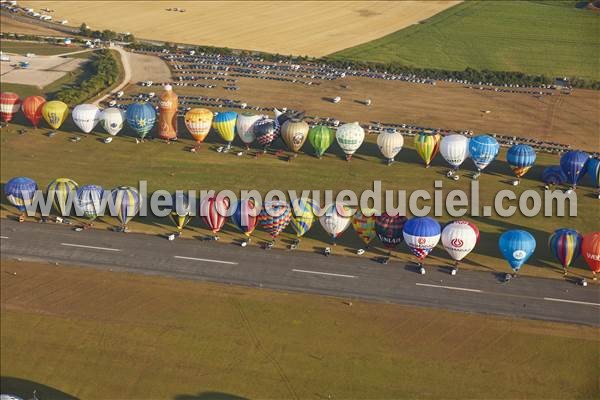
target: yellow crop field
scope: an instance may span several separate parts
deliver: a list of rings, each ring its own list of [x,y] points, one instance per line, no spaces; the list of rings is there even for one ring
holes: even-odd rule
[[[36,9],[48,8],[54,10],[52,14],[55,20],[67,19],[70,25],[78,26],[84,22],[94,29],[109,29],[119,32],[129,32],[140,38],[204,45],[209,45],[296,55],[322,56],[381,37],[430,17],[461,1],[337,1],[333,2],[305,1],[270,2],[264,1],[201,2],[191,1],[23,1],[19,5]]]

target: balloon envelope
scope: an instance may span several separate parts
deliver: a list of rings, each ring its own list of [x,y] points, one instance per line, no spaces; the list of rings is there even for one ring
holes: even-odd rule
[[[378,135],[377,140],[377,144],[380,151],[385,158],[392,161],[396,155],[400,152],[402,148],[404,143],[404,139],[403,135],[399,132],[395,131],[384,131]]]
[[[562,228],[555,231],[550,237],[548,243],[550,250],[553,255],[561,264],[565,268],[569,267],[574,260],[578,257],[581,252],[582,235],[577,230]]]
[[[499,237],[499,248],[501,253],[514,271],[518,271],[534,252],[536,247],[536,240],[529,232],[522,230],[507,230]]]
[[[179,232],[181,232],[191,219],[193,211],[193,207],[187,195],[181,191],[177,191],[171,195],[171,204],[169,208],[170,211],[169,216],[170,219],[176,227]]]
[[[200,143],[204,141],[210,130],[212,122],[213,117],[213,113],[207,109],[201,108],[193,108],[186,113],[184,118],[185,124],[193,139],[198,143]]]
[[[523,144],[516,144],[511,147],[507,152],[506,159],[516,177],[520,178],[534,165],[536,158],[536,152],[531,146]]]
[[[396,215],[394,216],[384,213],[376,218],[375,226],[377,235],[380,241],[388,248],[392,248],[402,242],[403,238],[403,227],[407,220],[405,216]]]
[[[478,171],[480,171],[487,167],[497,156],[499,152],[500,145],[496,139],[488,135],[479,135],[470,139],[469,144],[469,153]]]
[[[122,129],[124,124],[125,118],[125,113],[123,110],[116,108],[112,107],[106,109],[102,111],[101,116],[101,123],[106,132],[113,136],[117,135]]]
[[[305,121],[293,119],[291,119],[282,124],[281,131],[281,135],[283,140],[291,151],[295,153],[299,152],[306,140],[308,135],[309,127]]]
[[[70,209],[69,205],[72,205],[76,200],[76,195],[78,187],[76,182],[68,178],[57,178],[48,185],[47,190],[48,196],[53,202],[54,207],[58,211],[59,215],[65,217],[70,214]]]
[[[38,127],[40,122],[42,118],[42,110],[46,100],[43,96],[29,96],[24,99],[22,103],[21,108],[25,116],[32,124],[36,128]]]
[[[354,122],[341,125],[336,132],[336,139],[340,147],[344,152],[348,156],[352,156],[358,149],[362,144],[365,137],[365,133],[364,129],[360,126],[358,122]]]
[[[159,111],[158,122],[158,137],[164,140],[172,140],[177,139],[177,128],[178,98],[177,94],[172,90],[172,86],[168,84],[164,86],[164,91],[160,94],[158,104]]]
[[[90,104],[81,104],[74,107],[71,115],[74,122],[77,127],[85,133],[90,133],[95,127],[98,123],[100,119],[101,115],[101,111],[96,105]]]
[[[558,185],[564,184],[567,179],[562,170],[560,166],[549,166],[544,169],[541,176],[542,180],[545,184]]]
[[[97,185],[85,185],[77,189],[75,205],[86,219],[94,220],[102,211],[102,201],[104,194],[103,188]]]
[[[592,232],[583,236],[582,245],[581,251],[584,258],[590,269],[595,273],[600,272],[600,232]]]
[[[235,210],[231,217],[232,221],[237,228],[248,237],[253,233],[258,221],[259,210],[253,199],[241,199],[234,204]]]
[[[440,152],[444,159],[454,168],[458,168],[469,155],[469,139],[465,136],[457,134],[452,134],[442,138],[440,145]]]
[[[561,156],[560,163],[561,168],[567,179],[566,182],[572,185],[577,185],[580,179],[584,176],[586,172],[586,168],[589,157],[587,153],[580,151],[568,151]]]
[[[347,206],[339,202],[335,202],[325,207],[324,212],[319,219],[320,224],[328,235],[334,240],[340,236],[349,226],[351,222],[351,211]]]
[[[298,238],[299,237],[303,236],[312,226],[315,220],[315,213],[318,209],[317,204],[312,200],[308,198],[296,198],[291,203],[291,216],[290,223]]]
[[[229,200],[227,197],[214,196],[206,196],[201,199],[200,208],[200,215],[202,219],[215,235],[222,228],[225,223],[228,210],[230,205]]]
[[[111,190],[111,197],[117,211],[117,218],[121,223],[122,226],[126,226],[140,210],[142,199],[139,194],[138,190],[132,187],[125,186],[121,186]]]
[[[10,122],[15,114],[19,111],[21,105],[21,101],[19,97],[16,93],[10,92],[0,92],[0,118],[5,122]]]
[[[460,261],[466,257],[475,247],[479,238],[479,230],[475,224],[464,220],[458,220],[448,223],[443,229],[441,235],[441,239],[443,247],[447,251],[451,258],[456,261]]]
[[[596,188],[600,188],[600,158],[590,158],[587,163],[587,167],[586,167],[588,175],[589,175],[592,180],[593,184]]]
[[[260,115],[256,115],[249,113],[241,113],[237,115],[236,127],[236,131],[241,140],[244,144],[248,146],[253,143],[256,138],[253,127],[255,123],[263,117]]]
[[[439,242],[441,234],[441,228],[439,223],[434,219],[430,217],[414,217],[405,222],[403,229],[403,234],[404,240],[411,251],[419,260],[424,259],[433,249]]]
[[[220,112],[215,116],[213,121],[213,125],[215,129],[223,139],[225,142],[230,143],[234,140],[235,136],[235,130],[237,118],[237,113],[230,111],[225,112]]]
[[[355,231],[361,240],[368,246],[372,240],[377,236],[376,228],[376,223],[378,211],[374,209],[367,208],[363,210],[364,209],[359,208],[353,216],[352,219],[352,225]]]
[[[439,133],[429,132],[419,132],[415,137],[415,146],[416,150],[419,155],[423,160],[426,167],[428,167],[437,154],[438,153],[441,140],[441,136]]]
[[[254,124],[253,130],[256,137],[257,142],[266,149],[272,142],[276,140],[280,133],[280,126],[277,120],[266,117],[263,117]]]
[[[67,104],[61,101],[54,100],[45,103],[42,107],[42,114],[45,121],[54,129],[58,129],[66,119],[68,115],[69,110]]]
[[[16,177],[9,180],[4,187],[4,193],[8,201],[21,212],[25,212],[27,206],[31,205],[35,194],[38,189],[37,183],[33,180],[27,177]]]
[[[130,127],[137,133],[140,138],[144,139],[153,127],[156,120],[156,110],[149,103],[145,102],[146,103],[135,103],[131,104],[127,107],[126,116],[127,121]]]
[[[269,201],[264,204],[260,212],[258,219],[259,224],[268,232],[274,240],[285,228],[290,223],[291,213],[289,205],[284,201]]]
[[[311,128],[308,133],[308,139],[311,145],[315,151],[315,155],[321,157],[327,150],[331,145],[335,138],[335,134],[332,128],[326,126],[318,125]]]

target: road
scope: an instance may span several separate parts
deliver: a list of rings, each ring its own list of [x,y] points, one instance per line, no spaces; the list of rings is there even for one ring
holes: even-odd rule
[[[392,261],[387,265],[377,264],[366,259],[334,255],[329,257],[313,253],[273,249],[264,251],[254,244],[245,248],[235,244],[189,239],[167,240],[163,237],[130,233],[126,234],[93,229],[77,233],[66,225],[24,223],[3,219],[1,225],[1,258],[19,258],[160,275],[248,286],[328,295],[351,299],[364,299],[412,305],[442,308],[459,311],[501,315],[600,326],[600,288],[595,285],[583,287],[562,280],[535,278],[521,276],[505,283],[491,273],[474,271],[462,271],[451,277],[443,267],[429,267],[426,275],[417,274],[412,266]]]
[[[93,104],[99,105],[103,101],[108,98],[113,94],[125,88],[130,82],[132,78],[132,70],[128,54],[121,46],[116,45],[109,48],[115,50],[120,54],[120,56],[124,71],[123,79],[119,85],[114,88],[109,92],[94,101]]]

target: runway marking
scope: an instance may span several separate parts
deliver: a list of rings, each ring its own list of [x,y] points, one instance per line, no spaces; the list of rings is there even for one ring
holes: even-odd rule
[[[121,251],[120,249],[112,248],[101,247],[84,245],[67,243],[61,243],[62,246],[85,248],[97,250],[113,251],[117,252]]]
[[[199,258],[180,256],[174,256],[174,258],[188,260],[201,261],[205,262],[218,263],[232,265],[238,265],[238,262],[234,262],[228,261],[209,259]]]
[[[0,236],[0,239],[9,239],[9,237],[5,236]]]
[[[571,300],[562,299],[545,297],[542,299],[549,301],[561,302],[586,305],[596,306],[600,306],[600,304],[596,303],[587,302]]]
[[[442,288],[452,290],[465,291],[469,292],[482,293],[483,291],[478,289],[474,289],[464,288],[449,286],[438,285],[430,284],[416,283],[417,286],[433,287],[438,288]]]
[[[321,275],[332,276],[350,278],[357,278],[357,276],[351,275],[340,274],[323,272],[318,271],[314,271],[297,269],[292,269],[293,272],[297,272],[304,273]]]

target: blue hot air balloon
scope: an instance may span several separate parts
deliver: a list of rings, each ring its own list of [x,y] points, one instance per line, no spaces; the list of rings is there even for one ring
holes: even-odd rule
[[[27,206],[31,205],[36,191],[39,189],[35,181],[26,177],[16,177],[9,180],[4,187],[4,192],[8,201],[20,211],[19,221],[21,222],[24,220],[24,216]]]
[[[111,195],[117,214],[116,216],[120,223],[120,231],[126,232],[128,223],[139,211],[141,206],[142,200],[138,191],[138,190],[132,187],[125,186],[121,186],[111,190]]]
[[[500,251],[509,264],[513,271],[518,272],[522,265],[528,260],[535,250],[536,246],[536,240],[529,232],[522,230],[508,230],[501,235],[499,239],[499,247]]]
[[[135,130],[139,137],[143,140],[152,128],[156,120],[156,112],[152,105],[146,102],[142,103],[135,103],[131,104],[127,107],[126,116],[127,121],[131,128]]]
[[[583,238],[579,232],[572,229],[562,228],[555,231],[550,237],[548,243],[551,252],[554,256],[562,265],[565,275],[567,274],[567,269],[571,264],[581,253],[581,246]]]
[[[480,172],[490,164],[497,156],[499,152],[500,146],[497,140],[491,136],[487,135],[480,135],[472,138],[469,142],[469,150],[470,156],[474,163],[478,171],[477,178]]]
[[[591,158],[587,160],[587,165],[586,167],[588,175],[591,177],[593,184],[596,188],[600,188],[600,158]]]
[[[547,185],[560,185],[565,183],[567,179],[562,170],[560,166],[549,166],[543,170],[541,177],[543,182]]]
[[[430,217],[413,217],[406,222],[403,227],[403,236],[405,242],[413,254],[421,261],[428,255],[439,242],[441,234],[441,226],[436,220]]]
[[[586,164],[590,156],[586,153],[581,151],[569,151],[561,156],[560,162],[560,166],[567,179],[566,183],[567,182],[575,188],[581,178],[585,175],[586,171]]]
[[[536,158],[536,152],[531,146],[523,144],[516,144],[511,147],[507,152],[506,159],[517,179],[517,185],[522,176],[534,165]]]
[[[102,209],[102,201],[104,194],[104,189],[97,185],[86,185],[77,189],[76,194],[75,205],[77,209],[77,213],[90,220],[90,223],[97,218]]]

